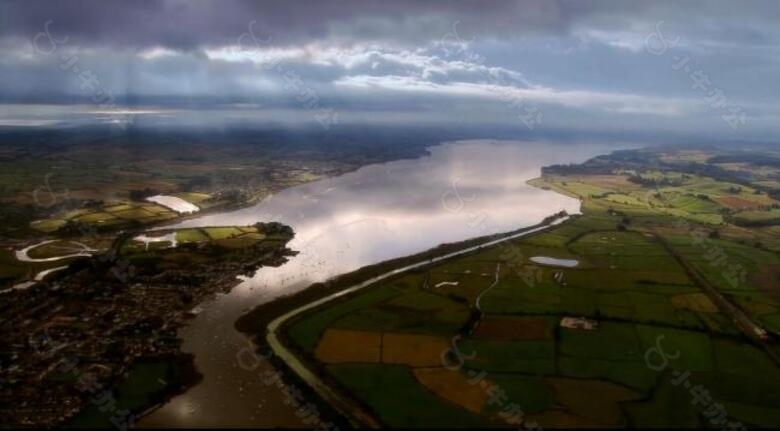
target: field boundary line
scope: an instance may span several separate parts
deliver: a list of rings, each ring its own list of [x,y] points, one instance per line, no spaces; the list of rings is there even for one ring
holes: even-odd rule
[[[268,323],[266,340],[272,350],[293,372],[322,398],[341,414],[353,425],[357,427],[364,426],[375,428],[381,427],[379,421],[357,404],[336,391],[315,374],[290,350],[284,345],[278,333],[280,329],[286,322],[302,313],[313,309],[334,300],[358,291],[390,277],[457,257],[475,251],[545,230],[558,225],[570,219],[570,214],[557,217],[553,220],[522,231],[480,244],[471,246],[433,258],[427,259],[392,270],[364,281],[340,291],[316,300],[287,312]]]

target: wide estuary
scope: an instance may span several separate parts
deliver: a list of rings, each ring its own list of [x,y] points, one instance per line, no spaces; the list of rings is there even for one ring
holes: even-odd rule
[[[579,213],[579,200],[527,185],[526,181],[539,176],[541,166],[559,163],[578,163],[611,149],[605,144],[558,145],[550,142],[518,142],[471,140],[432,146],[429,156],[362,167],[357,171],[287,189],[250,208],[186,220],[175,227],[246,225],[261,221],[279,221],[292,227],[296,235],[289,248],[301,252],[279,268],[262,268],[251,278],[242,281],[231,292],[200,305],[202,311],[180,333],[184,340],[183,351],[194,353],[197,368],[204,376],[203,381],[140,420],[138,425],[153,427],[304,427],[292,408],[286,405],[278,387],[263,384],[264,365],[250,372],[238,366],[237,354],[248,345],[248,338],[233,327],[237,318],[257,305],[299,290],[313,283],[378,262],[423,251],[442,243],[459,241],[493,232],[504,232],[539,223],[545,217],[562,210],[572,214]]]

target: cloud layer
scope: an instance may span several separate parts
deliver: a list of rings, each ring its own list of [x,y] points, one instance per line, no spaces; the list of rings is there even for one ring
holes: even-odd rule
[[[4,83],[0,98],[17,104],[75,100],[88,104],[104,98],[96,92],[110,92],[119,104],[230,105],[232,109],[316,111],[327,106],[365,121],[383,121],[382,116],[442,122],[485,124],[514,124],[525,130],[530,117],[534,126],[561,129],[590,129],[682,131],[759,138],[777,135],[780,111],[777,105],[780,39],[780,4],[776,2],[662,2],[576,1],[426,2],[338,1],[322,2],[184,1],[11,1],[0,2],[0,78]],[[23,122],[19,108],[2,104],[0,115]],[[86,84],[72,66],[93,73],[100,85]],[[51,55],[44,55],[52,38],[62,42]],[[661,29],[668,48],[653,34]]]

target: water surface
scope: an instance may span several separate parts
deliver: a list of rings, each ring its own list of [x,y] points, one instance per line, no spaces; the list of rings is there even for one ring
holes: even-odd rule
[[[534,256],[529,259],[532,261],[544,265],[564,267],[576,267],[579,263],[579,261],[575,259],[564,259],[545,256]]]
[[[527,185],[525,181],[539,176],[541,166],[557,163],[576,163],[609,151],[606,145],[558,145],[548,142],[463,141],[431,147],[429,157],[366,166],[348,174],[287,189],[251,208],[186,220],[175,227],[196,227],[220,225],[246,225],[261,221],[279,221],[294,227],[295,237],[288,246],[301,252],[279,268],[262,268],[227,294],[202,304],[203,311],[179,333],[184,338],[183,351],[195,353],[196,366],[205,376],[203,382],[168,403],[139,422],[140,426],[207,426],[304,427],[292,408],[285,405],[278,388],[263,384],[264,365],[251,372],[239,367],[236,356],[247,344],[247,338],[233,328],[233,324],[240,315],[257,305],[299,290],[313,283],[378,262],[423,251],[442,243],[459,241],[497,231],[504,232],[535,224],[561,209],[573,214],[579,212],[580,202],[575,199]]]

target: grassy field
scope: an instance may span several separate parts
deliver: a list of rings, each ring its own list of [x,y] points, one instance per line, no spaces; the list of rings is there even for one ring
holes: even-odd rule
[[[111,392],[115,403],[113,408],[108,408],[110,401],[104,405],[92,404],[74,418],[67,426],[78,428],[111,428],[116,425],[110,419],[123,411],[127,411],[137,414],[146,408],[164,400],[167,395],[177,391],[180,387],[195,383],[201,377],[183,360],[172,359],[137,363],[132,366],[123,380]],[[129,423],[120,421],[116,423],[125,423],[131,427],[134,421]]]
[[[53,268],[67,266],[75,261],[77,257],[56,260],[47,262],[26,262],[16,259],[16,251],[23,247],[19,245],[14,247],[0,248],[0,289],[9,287],[17,283],[32,281],[42,271]],[[107,248],[110,244],[112,239],[108,237],[97,236],[81,238],[77,241],[65,240],[55,240],[43,243],[29,250],[27,254],[31,259],[45,259],[83,252],[87,249],[95,249],[102,250]]]
[[[780,225],[780,208],[770,208],[763,210],[741,211],[734,214],[733,221],[737,224],[745,226],[779,225]]]
[[[638,232],[609,231],[587,232],[583,230],[567,236],[554,231],[516,242],[526,256],[543,249],[546,255],[581,258],[582,265],[575,269],[543,268],[542,281],[531,287],[512,271],[502,271],[500,282],[481,299],[486,320],[542,316],[543,328],[539,339],[522,339],[527,324],[505,320],[491,332],[505,334],[497,338],[481,330],[464,337],[458,346],[462,353],[476,352],[476,357],[464,362],[464,370],[484,371],[509,393],[513,393],[540,424],[616,425],[695,424],[699,420],[696,411],[657,414],[684,396],[679,387],[667,383],[670,376],[647,367],[644,355],[662,335],[665,352],[682,352],[669,368],[702,373],[703,382],[722,372],[737,373],[747,379],[759,376],[751,367],[734,368],[718,356],[717,347],[741,335],[726,316],[722,315],[653,238]],[[498,257],[496,251],[486,250],[482,253],[433,267],[425,273],[410,274],[381,285],[300,320],[290,327],[290,337],[303,349],[312,353],[327,327],[381,333],[422,333],[453,337],[469,321],[469,299],[467,284],[484,288],[487,283],[460,280],[458,287],[437,290],[423,285],[426,278],[471,271],[475,273],[489,269]],[[417,411],[357,384],[356,365],[337,365],[336,379],[377,413],[385,423],[400,426],[453,426],[459,423],[437,409]],[[577,405],[578,396],[550,389],[550,382],[530,392],[520,380],[533,378],[566,379],[604,384],[617,395],[610,407],[591,409]],[[584,316],[596,319],[601,323],[596,331],[561,328],[556,324],[562,316]],[[392,374],[417,370],[413,365],[365,364],[378,376],[392,368]],[[735,417],[743,411],[759,412],[769,419],[778,412],[756,397],[750,407],[735,410]],[[480,413],[483,425],[495,424],[494,406],[485,404]],[[746,356],[765,357],[760,349],[746,346]],[[562,270],[566,286],[553,280],[553,274]],[[447,392],[439,402],[460,402]],[[754,419],[743,415],[737,419],[750,423]],[[564,226],[559,229],[576,230],[576,226]],[[413,384],[405,376],[403,386]],[[587,225],[581,218],[577,224]]]
[[[175,369],[172,363],[164,362],[136,363],[129,372],[129,377],[114,390],[115,406],[115,411],[102,411],[98,405],[91,405],[73,421],[72,425],[76,427],[106,427],[111,425],[110,418],[119,411],[128,409],[134,411],[149,405],[154,397],[164,392],[166,386],[165,382],[174,377]]]
[[[351,364],[347,365],[329,366],[329,371],[341,382],[374,410],[382,422],[393,428],[416,427],[436,427],[444,423],[451,427],[464,428],[472,428],[483,424],[478,416],[465,411],[437,397],[418,384],[408,367],[396,365]],[[438,418],[446,418],[443,422]]]
[[[57,232],[70,223],[83,223],[92,226],[97,229],[120,229],[126,227],[136,227],[173,219],[178,217],[177,213],[165,207],[152,203],[145,203],[129,201],[113,201],[91,207],[67,212],[52,218],[34,221],[30,223],[30,227],[43,233]]]
[[[22,262],[16,259],[14,251],[7,249],[0,249],[0,286],[7,288],[14,284],[14,283],[31,280],[40,272],[47,269],[58,267],[71,263],[75,259],[65,259],[52,262]]]
[[[165,252],[164,261],[186,263],[188,259],[193,263],[205,262],[209,254],[216,255],[235,253],[244,253],[255,245],[272,244],[288,240],[288,234],[282,232],[266,231],[257,225],[240,227],[215,227],[178,229],[174,233],[177,245],[192,246],[208,246],[204,251],[196,252],[189,248],[185,250],[170,249],[172,244],[169,240],[149,242],[148,245],[138,240],[130,239],[124,242],[121,251],[139,264],[148,264],[151,257],[148,252]],[[9,288],[14,284],[31,281],[43,270],[70,265],[79,257],[75,257],[45,262],[25,262],[17,260],[15,253],[21,246],[0,249],[0,289]],[[109,234],[101,234],[96,236],[84,236],[74,240],[62,239],[44,243],[29,250],[28,257],[35,259],[44,259],[83,252],[87,249],[102,251],[109,250],[115,238]],[[166,230],[159,233],[165,234]]]
[[[388,340],[425,334],[430,346],[407,344],[406,362],[390,359],[388,343],[374,342],[371,355],[351,356],[354,363],[326,365],[343,390],[352,393],[388,426],[505,426],[498,404],[480,396],[474,385],[462,382],[463,376],[484,372],[487,391],[500,387],[507,395],[503,406],[514,403],[542,427],[579,426],[703,426],[709,422],[701,406],[692,405],[690,389],[674,382],[677,373],[690,372],[690,386],[700,385],[727,408],[729,420],[751,425],[780,427],[780,369],[760,347],[750,342],[680,263],[680,258],[694,266],[733,303],[769,330],[780,330],[780,260],[776,237],[728,223],[724,215],[739,214],[745,207],[764,208],[777,203],[757,186],[701,175],[698,171],[643,169],[634,166],[589,174],[550,174],[532,184],[582,198],[584,215],[543,233],[512,241],[525,258],[508,263],[500,246],[390,279],[301,317],[286,328],[290,339],[312,362],[327,330],[358,331],[369,340]],[[460,371],[450,370],[430,351],[434,345],[451,364],[459,362],[445,353],[453,336],[460,335],[457,347],[463,356]],[[578,260],[576,268],[536,265],[527,258],[539,255]],[[599,323],[594,330],[559,327],[562,317],[585,317]],[[492,283],[492,272],[502,262],[498,283],[481,297],[482,319],[476,319],[475,298]],[[741,265],[747,275],[734,286],[723,274],[726,265]],[[665,368],[654,368],[647,355],[661,345],[669,358]],[[711,154],[699,152],[681,155],[689,163],[706,163]],[[725,252],[727,263],[713,264],[714,247]],[[457,286],[434,287],[443,281],[458,282]],[[328,338],[328,349],[332,350],[339,340]],[[701,229],[704,235],[692,236],[691,229]],[[658,159],[679,160],[663,153]],[[668,242],[676,257],[663,243]]]
[[[222,227],[184,228],[171,231],[159,231],[158,234],[163,235],[160,241],[149,242],[148,246],[142,241],[135,239],[130,239],[123,244],[122,251],[129,253],[138,253],[147,250],[158,250],[167,249],[173,245],[168,235],[172,232],[178,246],[206,245],[219,247],[223,249],[233,249],[237,250],[244,249],[267,239],[274,240],[274,233],[269,234],[256,226],[234,227]]]
[[[28,227],[32,220],[57,219],[69,208],[81,208],[101,201],[140,202],[147,196],[162,194],[177,196],[205,210],[243,206],[256,202],[284,188],[347,172],[369,164],[425,155],[427,147],[446,140],[442,134],[456,136],[439,130],[434,134],[415,129],[390,130],[385,127],[371,128],[343,128],[337,132],[324,134],[320,131],[271,129],[260,131],[241,127],[210,132],[202,130],[196,132],[139,130],[130,135],[118,135],[108,128],[78,127],[57,130],[25,129],[4,130],[2,151],[0,155],[0,238],[24,239],[36,236],[40,232]],[[48,233],[58,229],[54,223],[38,225]]]

